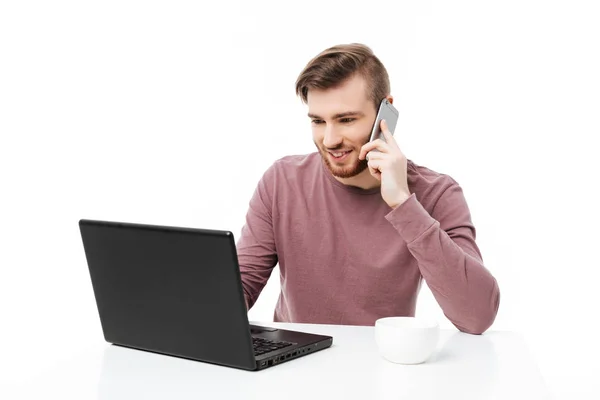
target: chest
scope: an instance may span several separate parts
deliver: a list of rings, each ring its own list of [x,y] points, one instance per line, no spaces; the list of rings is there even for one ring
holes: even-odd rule
[[[330,201],[313,202],[300,196],[278,212],[274,222],[277,250],[280,257],[280,262],[286,259],[305,260],[313,264],[342,265],[347,269],[358,268],[371,268],[375,274],[379,271],[405,264],[410,255],[405,242],[385,217],[391,210],[380,197],[372,196],[368,198],[346,199],[342,202]]]

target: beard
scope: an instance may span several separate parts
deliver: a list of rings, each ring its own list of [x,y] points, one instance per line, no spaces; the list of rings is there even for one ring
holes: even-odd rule
[[[358,175],[368,168],[368,161],[365,159],[361,160],[357,159],[360,152],[360,148],[348,148],[340,145],[335,149],[329,149],[329,151],[334,151],[343,149],[346,150],[352,150],[345,160],[340,163],[332,162],[331,157],[327,149],[321,147],[315,141],[315,144],[325,164],[333,176],[344,179],[345,178],[350,178]],[[368,141],[368,138],[365,143],[365,145]]]

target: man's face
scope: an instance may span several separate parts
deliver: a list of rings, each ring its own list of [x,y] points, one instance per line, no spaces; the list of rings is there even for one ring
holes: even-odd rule
[[[338,178],[350,178],[359,174],[367,168],[367,161],[358,159],[361,147],[368,142],[371,131],[376,115],[376,111],[371,100],[367,98],[366,83],[362,77],[356,74],[338,87],[324,90],[312,89],[308,91],[307,100],[312,128],[313,140],[331,173]]]

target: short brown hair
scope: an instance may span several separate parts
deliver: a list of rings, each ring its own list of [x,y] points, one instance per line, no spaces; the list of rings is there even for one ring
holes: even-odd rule
[[[360,74],[367,81],[367,93],[377,110],[381,101],[390,93],[390,86],[388,74],[384,66],[368,46],[358,43],[352,43],[333,46],[323,51],[311,60],[302,71],[296,81],[296,93],[306,104],[309,89],[327,89],[336,87],[356,73]]]

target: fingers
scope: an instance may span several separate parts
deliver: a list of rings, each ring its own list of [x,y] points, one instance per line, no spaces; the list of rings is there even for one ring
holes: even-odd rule
[[[399,149],[399,147],[388,127],[386,120],[381,120],[380,127],[384,139],[380,138],[366,144],[362,147],[359,156],[360,161],[365,158],[369,160],[373,157],[377,157],[377,152],[386,153],[393,152],[393,149]]]
[[[378,159],[383,159],[389,156],[388,154],[382,152],[375,149],[367,153],[365,157],[367,161]]]
[[[386,121],[385,120],[381,120],[380,127],[383,135],[387,144],[394,146],[398,146],[391,132],[390,131]]]
[[[381,181],[381,172],[377,170],[372,170],[374,169],[369,168],[369,171],[373,177],[377,179],[379,181]]]
[[[359,159],[361,159],[361,160],[365,158],[366,154],[375,149],[382,152],[386,152],[389,151],[389,147],[387,143],[380,139],[377,139],[377,140],[370,142],[366,144],[362,147],[359,155]]]
[[[377,178],[381,175],[381,170],[383,166],[384,160],[383,160],[377,159],[379,160],[369,160],[368,164],[368,168],[369,168],[371,174]]]

